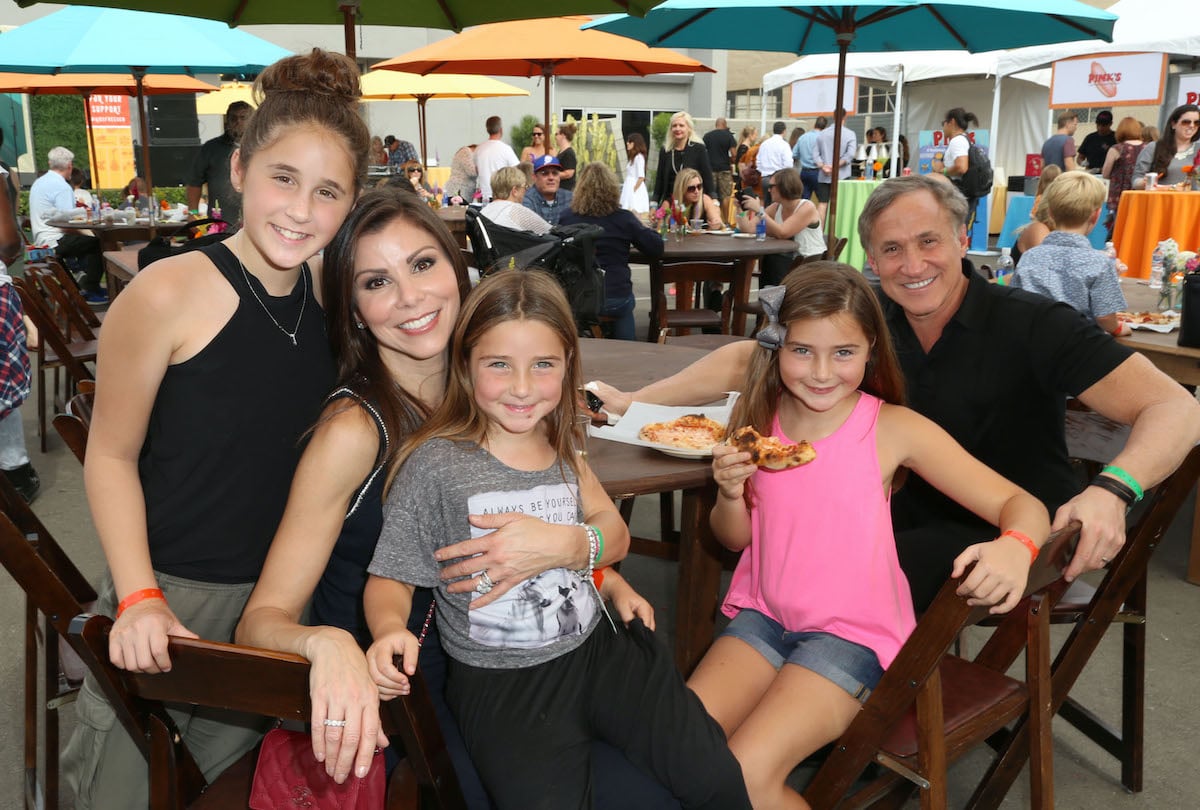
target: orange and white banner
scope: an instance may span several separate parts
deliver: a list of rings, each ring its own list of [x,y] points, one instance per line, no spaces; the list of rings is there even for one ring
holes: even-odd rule
[[[833,117],[837,92],[837,76],[822,76],[794,81],[791,85],[790,117],[812,117],[822,115]],[[842,105],[848,116],[856,114],[856,104],[858,97],[858,78],[847,76],[845,80]]]
[[[1167,70],[1167,55],[1163,53],[1127,53],[1123,54],[1101,54],[1060,60],[1053,63],[1049,108],[1056,109],[1078,107],[1108,107],[1116,105],[1157,105],[1162,104]]]
[[[92,188],[121,188],[135,175],[135,168],[132,138],[130,104],[130,96],[94,94],[87,101],[92,124],[91,136],[95,151],[92,157],[93,175]]]

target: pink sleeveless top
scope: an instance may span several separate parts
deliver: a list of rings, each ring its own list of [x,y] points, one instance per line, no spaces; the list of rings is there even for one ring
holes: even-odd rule
[[[915,626],[910,588],[899,566],[891,521],[889,496],[883,490],[876,443],[876,427],[881,401],[863,392],[848,418],[831,436],[813,443],[818,458],[808,465],[782,471],[759,470],[752,477],[756,505],[751,509],[752,541],[740,558],[722,608],[729,617],[748,607],[775,619],[789,632],[826,632],[873,649],[883,668],[888,667]],[[782,432],[776,416],[771,433],[786,442],[794,442]]]

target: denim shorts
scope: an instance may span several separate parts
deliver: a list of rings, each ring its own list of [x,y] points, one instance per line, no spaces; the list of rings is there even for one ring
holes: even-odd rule
[[[883,674],[883,669],[873,651],[861,645],[824,632],[788,632],[775,620],[753,609],[742,609],[732,620],[721,635],[743,640],[767,659],[777,671],[786,662],[806,668],[831,681],[861,702],[865,702]]]

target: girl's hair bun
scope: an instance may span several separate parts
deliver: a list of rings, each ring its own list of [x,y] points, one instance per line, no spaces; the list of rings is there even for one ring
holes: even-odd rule
[[[356,104],[361,96],[360,72],[356,62],[342,54],[315,48],[310,53],[283,58],[267,67],[256,80],[254,94],[256,102],[260,104],[267,95],[278,93],[296,93],[315,94],[348,104]]]

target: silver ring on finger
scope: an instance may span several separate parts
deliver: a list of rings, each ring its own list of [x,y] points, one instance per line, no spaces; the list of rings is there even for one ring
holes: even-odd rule
[[[1112,559],[1105,557],[1101,556],[1103,557],[1100,557],[1101,562],[1106,565],[1110,563]]]
[[[488,574],[486,569],[479,574],[479,581],[476,586],[475,591],[481,595],[488,593],[492,590],[495,584]]]
[[[343,719],[341,720],[335,720],[327,718],[323,720],[323,725],[327,727],[335,727],[339,728],[345,726],[347,721]]]

